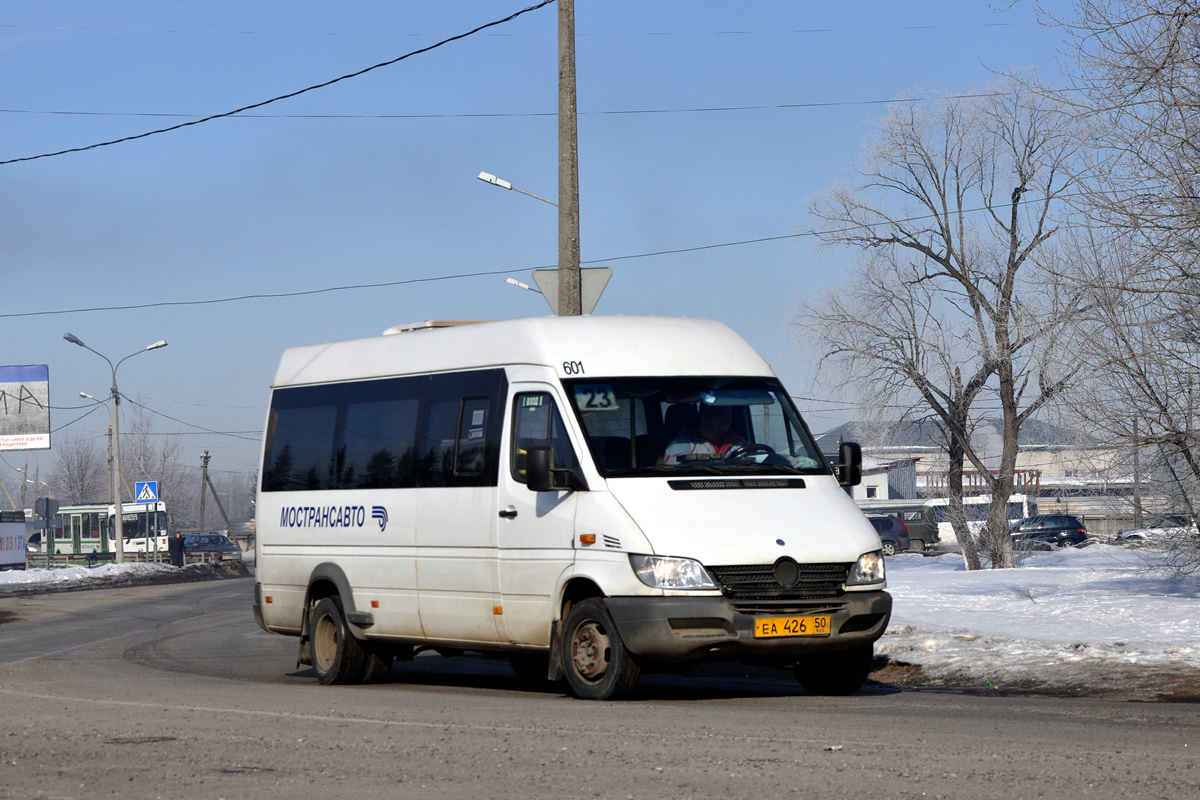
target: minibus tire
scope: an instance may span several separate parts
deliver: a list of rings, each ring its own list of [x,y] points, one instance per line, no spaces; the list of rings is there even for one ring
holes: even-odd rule
[[[316,604],[313,611],[310,626],[310,639],[313,670],[319,682],[326,685],[355,683],[362,682],[365,656],[363,648],[350,631],[338,600],[332,597],[325,597]]]
[[[604,700],[611,699],[633,688],[640,678],[641,669],[626,649],[602,600],[591,598],[578,601],[568,612],[562,627],[561,649],[564,674],[572,694],[581,699]]]
[[[811,695],[828,696],[845,696],[853,694],[859,690],[869,675],[873,665],[873,644],[851,650],[814,655],[797,664],[794,671],[797,678],[805,690]]]

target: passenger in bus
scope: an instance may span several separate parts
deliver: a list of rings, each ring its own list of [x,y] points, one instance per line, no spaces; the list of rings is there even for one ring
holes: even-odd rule
[[[184,559],[186,551],[182,534],[177,530],[168,542],[168,548],[170,561],[173,566],[182,568],[184,565]]]
[[[671,443],[667,446],[664,456],[664,465],[677,465],[681,463],[681,456],[699,456],[717,459],[725,457],[733,448],[745,446],[747,441],[732,429],[733,410],[732,406],[709,405],[701,402],[696,424],[682,428]]]

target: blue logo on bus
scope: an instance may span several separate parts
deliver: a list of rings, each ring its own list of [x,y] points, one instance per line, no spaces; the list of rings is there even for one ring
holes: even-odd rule
[[[381,533],[385,531],[388,521],[388,514],[386,508],[382,506],[372,506],[372,518],[378,521]]]

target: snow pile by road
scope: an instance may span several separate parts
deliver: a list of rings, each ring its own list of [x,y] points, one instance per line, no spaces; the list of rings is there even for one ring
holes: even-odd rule
[[[1146,677],[1168,673],[1196,675],[1200,668],[1200,580],[1171,580],[1146,571],[1146,550],[1098,544],[1089,547],[1019,555],[1020,569],[967,571],[960,557],[950,554],[932,558],[904,554],[888,561],[888,584],[894,599],[892,625],[875,649],[894,661],[921,665],[924,677],[975,678],[981,685],[1067,686],[1084,682],[1111,681],[1117,690],[1122,682],[1145,682]]]
[[[127,563],[120,565],[110,563],[94,567],[72,566],[46,569],[30,568],[23,570],[10,570],[0,572],[0,585],[21,584],[45,584],[60,585],[74,582],[93,581],[106,581],[114,578],[146,576],[173,571],[175,568],[165,563]]]

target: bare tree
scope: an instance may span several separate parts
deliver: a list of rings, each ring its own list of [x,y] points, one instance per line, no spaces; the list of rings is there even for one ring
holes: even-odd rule
[[[1055,93],[1080,118],[1089,122],[1094,157],[1079,174],[1080,188],[1086,190],[1084,206],[1098,222],[1127,238],[1126,247],[1156,253],[1156,261],[1141,263],[1142,279],[1183,277],[1192,283],[1197,277],[1195,241],[1200,224],[1200,3],[1195,0],[1072,0],[1073,16],[1060,15],[1043,0],[1032,0],[1047,22],[1060,26],[1068,35],[1065,66],[1072,81],[1071,91]]]
[[[1092,156],[1078,173],[1078,206],[1092,224],[1079,238],[1080,256],[1066,273],[1089,298],[1079,353],[1091,366],[1089,393],[1104,400],[1098,415],[1088,415],[1100,435],[1117,447],[1147,457],[1156,492],[1195,520],[1200,509],[1200,448],[1195,400],[1200,378],[1200,126],[1200,1],[1184,0],[1072,0],[1069,14],[1057,14],[1058,6],[1032,0],[1046,20],[1067,32],[1066,64],[1072,91],[1056,93],[1089,128]],[[1170,555],[1167,562],[1200,565],[1200,553]]]
[[[881,123],[854,184],[835,187],[809,209],[822,225],[813,232],[823,244],[854,248],[861,259],[848,289],[832,289],[820,303],[802,305],[800,322],[815,341],[823,341],[822,365],[838,368],[847,383],[870,387],[871,395],[901,399],[906,418],[931,417],[944,431],[950,464],[948,495],[952,519],[968,568],[979,569],[984,554],[995,568],[1014,565],[1006,505],[1012,493],[1020,427],[1064,388],[1072,370],[1053,364],[1054,345],[1067,301],[1046,281],[1037,261],[1057,229],[1051,213],[1071,184],[1066,167],[1078,151],[1073,129],[1053,102],[1010,82],[982,98],[899,104]],[[967,529],[962,507],[964,463],[970,463],[984,480],[992,497],[980,547]],[[973,442],[973,426],[984,398],[999,404],[1003,448],[994,470]]]
[[[1082,368],[1082,390],[1067,403],[1096,440],[1126,455],[1125,464],[1136,463],[1132,501],[1136,519],[1148,494],[1159,510],[1185,514],[1194,520],[1200,518],[1200,308],[1181,291],[1164,291],[1132,295],[1126,288],[1148,272],[1141,263],[1146,253],[1129,249],[1125,237],[1084,231],[1069,276],[1078,283],[1077,291],[1087,298],[1086,312],[1076,319],[1078,343],[1073,349]],[[1162,545],[1163,564],[1172,572],[1200,570],[1200,543],[1189,537],[1167,537],[1150,541]]]
[[[47,482],[52,495],[61,499],[62,504],[71,505],[108,502],[109,480],[106,474],[108,467],[108,458],[103,439],[67,434],[55,444],[56,461],[49,474]]]
[[[133,502],[134,485],[141,480],[158,481],[160,498],[166,502],[171,526],[191,528],[198,526],[201,491],[201,472],[198,464],[184,463],[182,439],[178,434],[156,432],[154,428],[153,413],[137,400],[124,396],[122,405],[121,466],[123,475],[120,490],[123,503]],[[109,502],[109,483],[110,459],[104,439],[67,435],[55,444],[57,460],[47,480],[52,492],[66,504]],[[231,519],[252,518],[256,484],[254,475],[227,471],[210,476]],[[209,520],[213,520],[217,512],[214,507]]]

